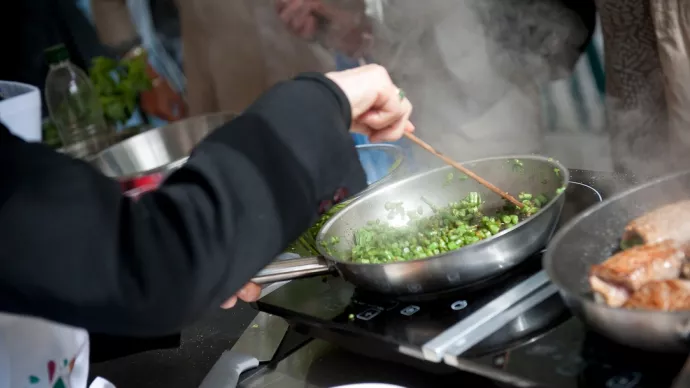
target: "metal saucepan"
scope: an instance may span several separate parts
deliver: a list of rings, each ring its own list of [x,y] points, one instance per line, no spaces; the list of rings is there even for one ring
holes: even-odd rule
[[[661,178],[619,194],[587,210],[563,227],[550,242],[543,260],[544,267],[553,283],[558,287],[563,298],[575,314],[595,330],[616,341],[631,346],[648,350],[668,352],[690,350],[690,311],[680,312],[670,312],[635,310],[611,307],[594,302],[588,280],[590,267],[606,260],[618,248],[625,225],[633,219],[661,206],[687,199],[690,195],[690,171]]]
[[[210,133],[217,128],[233,119],[237,115],[230,113],[218,113],[189,118],[141,133],[117,144],[99,153],[90,162],[106,175],[115,178],[121,182],[125,191],[138,189],[144,186],[149,189],[153,189],[171,172],[184,164],[194,147]]]
[[[389,212],[384,208],[387,201],[401,201],[406,208],[415,209],[419,206],[429,209],[424,199],[438,206],[444,206],[453,201],[457,201],[473,191],[479,192],[485,201],[485,209],[499,208],[505,203],[502,199],[474,181],[457,179],[461,174],[451,167],[442,167],[379,188],[357,199],[326,222],[317,236],[317,245],[322,256],[316,257],[283,260],[269,265],[252,280],[257,283],[268,283],[336,272],[358,287],[376,292],[397,295],[423,293],[464,286],[503,273],[520,263],[537,250],[543,248],[554,230],[564,203],[564,193],[556,194],[559,188],[567,184],[569,177],[567,170],[558,162],[538,156],[514,156],[484,159],[463,164],[497,186],[514,194],[524,192],[549,194],[554,199],[536,214],[512,228],[475,244],[450,252],[421,260],[383,264],[357,264],[329,255],[321,245],[321,241],[329,241],[336,235],[341,241],[330,250],[334,252],[347,252],[352,247],[354,231],[375,219],[387,220]],[[405,220],[396,218],[387,222],[403,225]],[[447,183],[447,177],[452,171],[456,178]]]

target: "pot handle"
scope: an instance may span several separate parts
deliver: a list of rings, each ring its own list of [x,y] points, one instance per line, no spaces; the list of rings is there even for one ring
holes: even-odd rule
[[[690,356],[686,361],[678,375],[674,378],[673,384],[671,388],[685,388],[690,387]]]
[[[311,277],[328,274],[334,271],[334,268],[330,265],[326,259],[320,256],[313,257],[304,257],[289,259],[278,260],[270,264],[260,271],[255,277],[250,281],[257,284],[266,284],[303,278]]]
[[[679,373],[675,377],[671,388],[677,388],[690,387],[690,356],[689,356],[683,366]],[[685,342],[690,346],[690,320],[687,320],[680,324],[677,330]]]

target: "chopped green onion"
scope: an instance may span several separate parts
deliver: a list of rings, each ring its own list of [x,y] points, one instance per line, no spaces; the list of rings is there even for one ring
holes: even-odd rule
[[[500,212],[494,215],[482,214],[481,209],[483,202],[479,193],[471,192],[462,200],[449,203],[445,208],[437,208],[424,197],[420,199],[433,209],[434,214],[429,217],[420,218],[422,207],[418,207],[415,212],[401,213],[409,215],[409,220],[405,226],[395,227],[379,220],[367,222],[366,226],[355,231],[355,243],[350,252],[351,261],[358,263],[378,264],[421,259],[455,250],[495,235],[518,224],[521,218],[528,216],[538,211],[540,207],[549,201],[545,195],[534,196],[529,193],[520,193],[520,197],[525,206],[519,208],[507,202]],[[403,203],[386,206],[392,216],[398,215]]]

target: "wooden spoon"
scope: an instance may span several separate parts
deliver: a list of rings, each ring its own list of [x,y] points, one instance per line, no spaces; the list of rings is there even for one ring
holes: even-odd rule
[[[474,173],[459,163],[449,158],[436,150],[427,143],[411,133],[406,132],[405,135],[408,139],[445,162],[447,164],[457,169],[506,200],[520,208],[524,206],[521,202],[516,199],[507,192],[501,190],[497,187]]]
[[[437,151],[427,143],[411,133],[405,132],[405,137],[442,160],[447,164],[457,169],[498,195],[521,209],[524,205],[507,192],[501,190],[496,186],[482,178],[460,164]],[[359,58],[358,62],[361,67],[367,64],[366,60],[363,58]]]

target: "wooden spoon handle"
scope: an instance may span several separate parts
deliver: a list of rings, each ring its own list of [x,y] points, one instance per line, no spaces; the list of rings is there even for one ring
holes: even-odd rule
[[[422,140],[412,133],[405,132],[405,137],[442,160],[447,164],[452,166],[465,174],[487,188],[511,203],[521,208],[524,206],[521,202],[516,199],[507,192],[501,190],[497,187],[474,173],[465,167],[437,151],[427,143]]]

